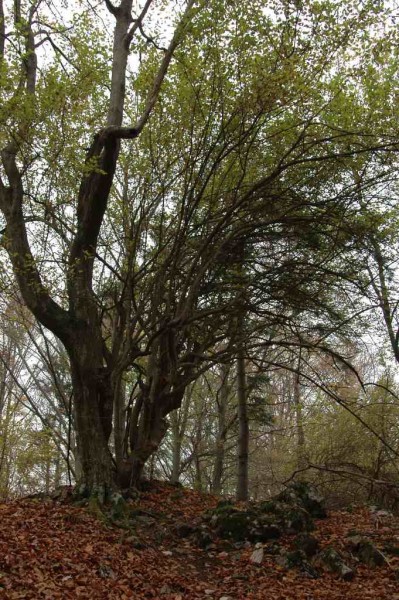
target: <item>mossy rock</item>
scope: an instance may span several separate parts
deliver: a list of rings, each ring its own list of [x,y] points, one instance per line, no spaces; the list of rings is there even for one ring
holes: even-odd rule
[[[302,507],[297,505],[292,507],[286,512],[284,516],[285,522],[287,529],[296,532],[301,532],[312,531],[314,528],[314,524],[312,519],[309,513]]]
[[[359,560],[361,562],[371,567],[383,566],[388,562],[383,553],[368,539],[359,535],[348,536],[348,546],[351,551]]]
[[[308,558],[312,557],[318,553],[319,547],[319,543],[317,539],[313,536],[307,533],[300,533],[296,538],[294,542],[295,547],[299,550],[303,552]]]
[[[295,482],[291,484],[276,497],[276,501],[281,501],[290,504],[300,505],[314,518],[325,518],[327,514],[324,504],[324,499],[314,487],[305,482]]]
[[[384,566],[388,562],[382,552],[375,547],[371,542],[363,542],[358,549],[356,554],[360,561],[370,567]]]
[[[336,574],[345,581],[350,581],[354,578],[355,572],[344,561],[342,556],[335,549],[331,547],[326,547],[322,552],[318,554],[315,561],[316,565],[321,566],[331,572]]]
[[[296,551],[288,552],[286,555],[286,562],[287,568],[301,567],[306,558],[305,554],[300,550],[294,550]]]
[[[265,542],[276,539],[280,538],[282,534],[281,528],[276,524],[268,524],[270,525],[264,524],[266,525],[261,525],[253,530],[251,537],[254,541]]]
[[[224,510],[225,508],[232,507],[234,506],[233,500],[229,499],[221,499],[217,504],[214,510],[215,511]]]
[[[220,537],[231,539],[235,541],[240,541],[248,539],[253,539],[254,521],[256,517],[253,512],[245,511],[236,511],[236,512],[218,515],[217,526],[217,531]]]
[[[277,508],[276,502],[272,500],[268,500],[270,501],[264,501],[259,504],[259,509],[261,512],[268,513],[275,513]]]
[[[210,533],[206,528],[207,527],[202,526],[201,528],[197,529],[194,534],[194,540],[197,545],[202,549],[206,549],[213,544],[213,539]]]

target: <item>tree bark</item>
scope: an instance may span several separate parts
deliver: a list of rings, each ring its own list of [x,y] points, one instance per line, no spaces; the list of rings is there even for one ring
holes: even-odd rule
[[[176,410],[171,416],[172,447],[172,470],[170,478],[170,482],[174,484],[179,482],[181,462],[181,458],[182,438],[180,434],[180,429],[179,416]]]
[[[294,402],[296,426],[297,438],[297,466],[298,470],[304,469],[306,465],[305,448],[305,437],[303,423],[303,418],[301,400],[300,375],[299,373],[300,365],[300,358],[298,364],[298,371],[294,375]],[[299,474],[299,477],[303,476],[303,474]]]
[[[117,469],[121,465],[124,457],[123,454],[123,448],[125,428],[125,401],[126,385],[122,378],[118,377],[113,387],[114,389],[114,398],[113,421],[113,428],[114,444],[115,458]]]
[[[237,489],[236,496],[239,501],[248,501],[248,468],[249,446],[249,426],[247,410],[247,393],[244,349],[240,340],[239,345],[237,361],[237,386],[238,408],[239,438],[238,436],[238,466]]]
[[[82,492],[87,490],[91,493],[97,495],[102,500],[106,500],[115,485],[115,471],[108,443],[112,428],[112,389],[107,377],[97,368],[88,369],[81,365],[71,361],[72,382],[74,391],[75,413],[77,436],[77,448],[82,470],[82,480],[80,484],[82,488]]]
[[[227,431],[226,417],[226,413],[229,395],[228,377],[231,368],[227,365],[222,365],[221,372],[222,379],[220,389],[220,397],[217,402],[218,416],[218,427],[216,443],[214,464],[212,482],[212,493],[220,496],[222,489],[222,481],[224,468],[225,448],[225,443]]]

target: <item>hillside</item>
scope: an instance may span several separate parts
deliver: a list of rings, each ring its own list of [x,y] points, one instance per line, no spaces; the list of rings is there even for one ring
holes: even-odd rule
[[[260,565],[253,563],[254,544],[231,542],[215,537],[201,549],[196,533],[204,511],[215,507],[218,501],[211,496],[159,483],[141,494],[140,500],[130,501],[129,508],[131,516],[129,529],[113,526],[99,520],[83,507],[78,507],[66,500],[28,498],[0,505],[0,598],[57,599],[93,598],[97,599],[160,598],[165,600],[200,599],[218,600],[261,599],[323,599],[346,598],[351,600],[382,599],[399,599],[399,582],[397,578],[399,559],[399,519],[388,513],[375,514],[370,509],[358,507],[350,511],[331,512],[327,519],[317,521],[313,535],[319,542],[321,549],[332,546],[339,552],[347,553],[348,534],[354,531],[372,541],[375,546],[382,550],[388,562],[383,566],[372,568],[358,562],[352,581],[343,581],[338,575],[324,571],[319,576],[296,568],[287,568],[276,561],[276,546],[283,552],[292,548],[294,535],[286,535],[272,544],[257,544],[265,551]]]

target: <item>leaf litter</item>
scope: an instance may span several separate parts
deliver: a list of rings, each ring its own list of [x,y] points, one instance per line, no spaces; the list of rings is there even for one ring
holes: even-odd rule
[[[358,507],[351,511],[344,510],[331,512],[326,520],[317,521],[315,534],[322,549],[332,546],[339,552],[346,550],[348,534],[354,533],[366,536],[387,555],[387,564],[374,568],[361,564],[356,565],[356,575],[352,581],[343,581],[327,571],[314,580],[298,569],[288,569],[276,563],[275,557],[266,552],[261,563],[251,561],[255,548],[254,544],[237,545],[215,537],[206,548],[201,548],[190,533],[200,527],[203,512],[215,507],[218,499],[212,496],[155,481],[137,500],[129,501],[130,520],[128,527],[102,522],[85,508],[76,506],[68,500],[33,499],[29,498],[0,504],[0,598],[33,600],[76,599],[243,600],[333,600],[337,599],[360,600],[399,600],[399,518],[388,513],[376,524],[375,514],[368,508]],[[286,535],[278,543],[288,550],[292,548],[292,536]]]

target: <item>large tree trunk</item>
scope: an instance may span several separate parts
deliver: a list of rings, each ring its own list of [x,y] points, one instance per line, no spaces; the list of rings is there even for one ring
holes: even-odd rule
[[[158,402],[151,402],[151,396],[147,396],[143,402],[142,409],[138,426],[131,450],[131,472],[130,485],[134,487],[139,487],[143,474],[144,467],[147,461],[150,457],[158,448],[163,439],[167,429],[163,404],[160,397]]]
[[[90,348],[85,347],[78,354],[86,360],[77,362],[73,357],[71,361],[71,369],[74,400],[77,449],[82,471],[81,481],[78,482],[82,491],[87,490],[105,500],[115,485],[115,469],[108,443],[112,428],[113,391],[110,378],[103,366],[100,355],[96,356],[97,352],[89,353]]]

